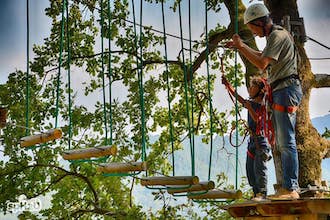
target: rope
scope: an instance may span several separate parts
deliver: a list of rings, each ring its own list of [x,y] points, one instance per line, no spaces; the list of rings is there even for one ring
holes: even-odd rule
[[[67,22],[66,26],[67,38],[67,49],[68,53],[67,62],[68,83],[68,102],[69,120],[69,128],[68,130],[69,134],[68,145],[69,151],[71,148],[72,129],[72,109],[71,90],[71,73],[70,68],[71,58],[70,41],[69,22],[69,3],[67,3],[66,6],[66,12]]]
[[[139,41],[140,47],[140,53],[141,59],[140,61],[137,55],[136,57],[137,67],[139,86],[140,105],[141,111],[141,120],[142,146],[142,155],[141,157],[142,161],[146,161],[146,153],[145,146],[146,142],[145,135],[145,120],[144,99],[143,83],[142,74],[142,64],[143,60],[142,55],[142,25],[140,25],[140,37]],[[136,29],[135,12],[134,0],[132,0],[132,9],[134,24],[134,34],[135,38],[134,41],[136,50],[136,54],[138,54],[138,46]],[[142,0],[140,2],[141,5],[140,10],[140,24],[142,24]],[[146,172],[146,176],[148,176],[147,170]]]
[[[209,67],[209,47],[208,40],[209,42],[208,35],[208,21],[207,14],[208,16],[207,10],[208,6],[208,2],[209,1],[205,0],[205,15],[206,41],[206,58],[207,74],[208,90],[209,102],[210,120],[210,146],[209,165],[208,176],[208,180],[210,180],[211,176],[211,167],[212,161],[213,143],[213,113],[212,98],[210,85],[211,83]]]
[[[30,89],[29,72],[29,68],[30,70],[29,63],[29,30],[30,32],[29,23],[29,0],[26,1],[27,7],[27,12],[26,10],[27,16],[27,33],[26,31],[27,39],[27,46],[26,50],[27,56],[27,60],[26,81],[26,123],[25,125],[26,129],[25,134],[27,137],[29,133],[29,129],[27,129],[29,126],[29,104],[30,92],[29,87]]]
[[[57,128],[58,122],[59,101],[60,95],[60,79],[61,73],[62,57],[63,47],[64,29],[64,13],[66,6],[66,0],[63,0],[62,3],[62,12],[61,25],[60,42],[59,60],[59,64],[57,78],[57,86],[56,93],[57,93],[56,97],[56,101],[55,118],[55,128]]]
[[[139,65],[140,65],[139,77],[140,87],[140,96],[142,112],[141,123],[142,121],[142,128],[141,126],[142,132],[142,161],[146,160],[146,139],[145,116],[144,99],[143,80],[143,54],[142,47],[143,49],[142,38],[143,33],[142,29],[143,7],[143,0],[141,0],[140,3],[140,36],[139,41],[140,51],[141,61]]]
[[[192,141],[190,120],[189,111],[188,91],[187,72],[187,71],[185,63],[185,57],[183,49],[184,48],[183,41],[182,21],[181,8],[181,1],[180,1],[178,6],[179,10],[180,30],[181,42],[182,54],[182,58],[184,73],[184,88],[185,92],[186,108],[187,119],[188,127],[188,133],[190,144],[191,154],[191,158],[192,176],[196,175],[195,174],[195,170],[194,153],[193,145]]]
[[[237,96],[238,98],[237,89],[237,72],[238,74],[237,60],[238,56],[237,49],[235,51],[235,113],[236,127],[238,127],[238,101]],[[237,191],[238,187],[238,148],[236,148],[235,173],[235,188]],[[235,3],[235,33],[238,34],[238,0],[236,0]],[[238,146],[238,129],[236,129],[236,146]]]
[[[169,76],[168,65],[167,52],[166,33],[165,21],[164,8],[164,4],[162,1],[161,3],[162,14],[163,30],[164,47],[165,53],[165,70],[166,74],[167,90],[168,108],[168,115],[170,127],[169,129],[170,133],[171,150],[172,154],[172,173],[174,177],[175,175],[175,165],[174,146],[173,134],[172,117],[171,109],[170,88]]]
[[[107,145],[108,136],[107,125],[107,120],[106,103],[105,84],[105,80],[104,61],[104,41],[103,43],[104,30],[103,23],[104,25],[103,8],[103,4],[102,0],[100,1],[101,7],[101,13],[100,11],[101,19],[101,65],[102,83],[103,101],[103,113],[104,119],[105,135],[105,139],[104,144]]]
[[[110,122],[109,125],[110,133],[110,137],[109,144],[112,145],[113,143],[113,132],[112,113],[112,73],[111,48],[111,38],[112,34],[111,29],[111,19],[112,21],[111,7],[110,2],[111,4],[111,0],[109,0],[108,3],[108,29],[109,33],[108,42],[109,58],[108,63],[108,67],[109,75],[108,73],[109,83],[109,109],[109,117]]]
[[[191,120],[192,128],[188,130],[193,131],[191,132],[192,146],[192,160],[195,161],[195,154],[194,156],[195,151],[195,147],[194,130],[195,132],[194,125],[194,101],[195,93],[193,85],[193,80],[190,81],[190,86],[191,104]],[[190,74],[189,78],[192,79],[193,72],[192,71],[192,46],[191,22],[191,1],[189,0],[188,4],[189,4],[188,8],[188,12],[189,32],[189,59],[190,63],[189,68],[189,74]],[[195,169],[195,166],[192,167]]]

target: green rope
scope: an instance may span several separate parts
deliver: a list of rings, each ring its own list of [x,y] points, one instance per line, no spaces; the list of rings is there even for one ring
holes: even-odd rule
[[[66,13],[67,21],[66,25],[67,39],[67,49],[68,53],[67,58],[67,64],[68,82],[68,102],[69,120],[69,136],[68,145],[69,151],[71,148],[72,130],[72,109],[71,90],[71,72],[70,67],[71,59],[70,40],[69,20],[69,3],[67,3],[66,6]]]
[[[238,85],[237,78],[237,74],[238,70],[237,63],[238,54],[236,49],[235,52],[235,118],[236,122],[235,126],[238,128],[238,101],[237,96],[238,98],[237,89],[237,83]],[[238,187],[238,148],[236,148],[236,158],[235,163],[236,161],[235,181],[235,188],[237,191]],[[235,33],[238,34],[238,0],[236,0],[235,5]],[[236,146],[238,146],[238,129],[237,129],[236,130]]]
[[[112,89],[111,91],[112,85],[112,70],[111,51],[111,38],[112,34],[111,29],[111,19],[112,21],[111,7],[110,2],[111,4],[111,0],[109,0],[108,3],[108,30],[109,34],[108,41],[108,48],[109,54],[108,67],[109,75],[108,73],[109,83],[109,109],[109,121],[110,137],[109,144],[112,145],[113,143],[113,132],[112,113]]]
[[[103,8],[103,4],[102,0],[100,0],[101,8],[101,13],[100,11],[101,19],[101,66],[102,82],[103,100],[103,109],[104,119],[105,135],[105,139],[104,144],[107,145],[108,136],[107,125],[107,120],[106,103],[105,84],[105,80],[104,61],[104,44],[103,40],[104,34],[104,30],[103,23],[104,25]]]
[[[210,180],[211,176],[212,154],[213,152],[213,113],[212,98],[210,84],[211,86],[211,80],[209,68],[209,47],[208,24],[208,19],[207,15],[208,15],[207,11],[208,5],[208,1],[206,0],[205,3],[205,15],[206,41],[206,59],[207,71],[208,91],[209,101],[210,121],[210,146],[209,165],[208,176],[208,180]]]
[[[188,91],[187,72],[185,61],[184,49],[183,40],[182,22],[181,7],[181,0],[179,3],[179,14],[180,30],[182,54],[182,58],[184,73],[184,86],[185,92],[186,108],[187,120],[188,128],[188,132],[190,144],[191,154],[191,168],[192,176],[196,175],[195,174],[195,168],[194,155],[194,151],[192,141],[190,119],[189,110]]]
[[[59,105],[60,91],[60,79],[61,73],[62,57],[63,47],[64,29],[64,13],[66,6],[66,0],[63,0],[62,3],[62,14],[60,39],[60,43],[59,60],[59,65],[57,77],[57,86],[56,93],[57,91],[56,100],[55,118],[55,128],[57,128],[58,118]]]
[[[143,61],[142,54],[142,0],[140,2],[140,37],[139,41],[140,49],[140,55],[141,57],[139,61],[138,54],[138,46],[136,28],[135,11],[134,0],[132,0],[132,11],[133,15],[134,33],[135,38],[134,40],[136,51],[136,57],[138,77],[139,86],[139,90],[141,114],[141,123],[142,145],[142,153],[141,157],[142,161],[146,160],[146,149],[145,124],[145,119],[144,100],[143,82],[142,75],[142,67],[143,69],[142,62]],[[147,172],[146,170],[146,175],[148,176]]]
[[[170,90],[169,73],[168,68],[167,49],[166,32],[165,21],[164,8],[164,4],[165,3],[161,2],[162,13],[163,31],[164,48],[165,52],[165,70],[166,74],[167,90],[168,108],[168,113],[169,123],[170,129],[169,127],[170,134],[170,138],[172,154],[172,173],[174,177],[175,175],[175,165],[174,146],[173,129],[172,120],[171,105]]]
[[[142,29],[143,7],[143,0],[141,0],[140,3],[140,39],[139,37],[140,54],[141,58],[140,63],[139,73],[140,91],[140,99],[142,111],[142,115],[141,119],[142,125],[141,130],[142,128],[142,161],[146,160],[146,137],[145,118],[144,98],[143,81],[143,50],[142,37],[143,33]]]
[[[193,152],[191,156],[192,156],[192,160],[195,161],[195,157],[194,152],[195,154],[195,149],[194,126],[194,100],[195,93],[193,85],[193,80],[192,65],[192,46],[191,21],[191,1],[189,0],[188,5],[188,15],[189,39],[189,59],[190,63],[189,67],[190,81],[190,86],[191,104],[191,120],[192,128],[189,130],[193,131],[191,132],[192,152]]]
[[[29,29],[30,31],[29,24],[29,0],[26,1],[27,7],[27,33],[26,31],[27,37],[27,51],[26,49],[27,57],[27,62],[26,79],[26,123],[25,125],[26,129],[25,131],[27,137],[29,134],[29,104],[30,92],[29,87],[30,89],[29,71],[30,67],[29,66]]]

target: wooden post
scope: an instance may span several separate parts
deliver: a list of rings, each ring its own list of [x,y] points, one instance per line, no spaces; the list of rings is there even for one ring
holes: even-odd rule
[[[179,193],[190,192],[206,191],[209,190],[214,189],[215,185],[216,184],[212,181],[207,181],[203,182],[199,182],[198,184],[192,185],[191,184],[190,188],[188,184],[186,189],[181,186],[177,186],[177,189],[176,186],[170,186],[174,188],[173,189],[169,188],[167,190],[168,193],[171,194]],[[181,187],[182,189],[179,188]]]
[[[45,143],[53,140],[58,139],[62,137],[62,130],[58,128],[54,129],[52,129],[43,133],[30,136],[28,136],[21,138],[20,143],[21,147],[27,147],[32,146],[36,144]]]
[[[141,185],[146,186],[154,186],[158,185],[163,186],[168,186],[179,185],[179,186],[186,185],[193,185],[198,184],[199,180],[200,179],[196,176],[175,176],[171,177],[152,177],[142,178],[141,181]]]
[[[111,155],[116,155],[117,153],[117,147],[114,145],[110,146],[105,146],[89,148],[81,149],[77,149],[66,151],[62,154],[62,157],[66,160],[74,160],[85,159],[94,158]]]
[[[139,171],[146,171],[147,169],[147,162],[130,162],[126,163],[103,163],[98,166],[97,171],[104,173],[125,173]]]
[[[242,197],[242,192],[239,190],[235,191],[231,191],[215,189],[213,190],[211,190],[204,194],[196,195],[188,195],[188,198],[191,199],[201,200],[206,199],[238,199]]]

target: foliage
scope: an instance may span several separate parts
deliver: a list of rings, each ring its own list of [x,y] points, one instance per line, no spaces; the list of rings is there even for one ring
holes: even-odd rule
[[[150,27],[143,27],[143,34],[131,23],[127,22],[131,17],[128,1],[112,1],[111,22],[107,21],[108,16],[107,1],[103,2],[104,10],[101,17],[99,1],[87,1],[81,0],[69,1],[69,15],[61,24],[62,0],[50,0],[50,6],[45,12],[52,20],[51,32],[42,45],[34,45],[35,58],[31,63],[31,73],[28,80],[25,72],[19,71],[10,74],[6,83],[0,88],[0,101],[8,106],[9,113],[8,124],[3,130],[4,141],[1,148],[5,160],[0,162],[1,167],[0,208],[4,213],[10,212],[5,205],[9,202],[16,202],[18,197],[23,194],[28,198],[47,196],[51,198],[51,205],[43,210],[38,215],[28,212],[21,213],[20,218],[31,218],[68,219],[72,218],[87,219],[95,218],[122,219],[171,219],[203,219],[194,211],[195,203],[174,206],[168,205],[165,193],[155,194],[155,200],[164,200],[163,209],[156,212],[144,212],[141,206],[132,202],[131,189],[138,181],[132,178],[111,178],[103,176],[96,172],[97,162],[69,163],[61,159],[61,153],[70,146],[72,149],[99,146],[110,143],[117,145],[120,150],[116,157],[106,159],[110,162],[117,161],[140,161],[144,140],[147,148],[147,160],[150,173],[160,172],[167,175],[171,169],[170,162],[167,158],[173,153],[170,146],[172,141],[175,150],[183,148],[182,141],[189,137],[189,127],[194,135],[204,135],[204,142],[209,141],[211,134],[209,127],[213,123],[213,134],[224,136],[228,130],[228,112],[220,112],[216,109],[210,112],[209,102],[211,98],[208,89],[213,90],[219,65],[219,57],[217,53],[210,53],[211,71],[209,86],[207,75],[198,71],[191,82],[186,81],[184,76],[192,60],[176,60],[170,63],[168,72],[159,70],[164,64],[163,50],[164,42],[161,35],[156,34]],[[55,127],[57,117],[65,136],[60,140],[23,150],[19,144],[20,138],[38,131],[44,131]],[[103,103],[92,98],[104,87],[104,81],[109,85],[118,85],[127,92],[124,100],[114,98]],[[83,79],[83,91],[74,91],[65,78],[69,65],[75,78]],[[218,213],[219,205],[201,206],[210,217],[228,219],[225,213]],[[112,43],[111,51],[107,48],[102,55],[96,45],[102,31],[104,39],[110,38]],[[234,79],[235,70],[230,60],[234,54],[226,50],[225,68],[230,80]],[[167,93],[167,82],[170,89],[168,98],[171,108],[172,128],[169,124],[169,110],[160,94]],[[154,143],[149,140],[151,131],[159,133],[159,137]],[[80,105],[80,95],[90,101],[91,106]],[[240,66],[236,83],[239,87],[242,82],[243,76]],[[206,45],[197,42],[193,49],[201,49]],[[214,1],[211,9],[219,10],[218,4]],[[104,129],[111,124],[112,141],[109,132]],[[63,51],[60,55],[61,34],[63,38]],[[211,34],[225,28],[218,26]],[[142,74],[143,88],[139,81],[139,74]],[[26,84],[29,80],[29,93],[26,92]],[[24,125],[29,121],[27,133]],[[61,33],[62,24],[66,29]],[[26,99],[30,102],[26,109]],[[143,112],[146,120],[141,120]],[[143,123],[146,130],[141,129]],[[28,117],[25,116],[28,109]]]

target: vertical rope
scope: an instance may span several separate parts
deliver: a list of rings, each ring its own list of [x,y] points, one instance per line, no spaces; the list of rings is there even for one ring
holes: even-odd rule
[[[110,2],[111,4],[111,0],[109,0],[108,3],[108,30],[109,34],[108,39],[108,48],[109,54],[108,67],[109,75],[108,73],[109,83],[109,121],[110,137],[109,144],[112,145],[113,143],[113,132],[112,113],[112,64],[111,57],[112,59],[111,52],[111,38],[112,34],[111,29],[111,19],[112,21],[111,7]]]
[[[104,119],[105,135],[105,139],[104,144],[107,145],[108,137],[107,124],[107,120],[106,103],[105,84],[105,80],[104,61],[104,44],[103,40],[104,34],[104,26],[103,7],[103,2],[104,1],[100,0],[101,8],[100,17],[101,15],[101,66],[102,82],[103,100],[103,109]]]
[[[164,48],[165,52],[165,67],[167,86],[168,112],[169,124],[170,128],[169,126],[170,137],[172,158],[172,175],[175,176],[175,165],[174,146],[173,133],[172,118],[171,107],[170,88],[169,76],[168,65],[167,52],[166,33],[165,21],[164,8],[164,4],[165,3],[161,2],[162,13],[163,31]]]
[[[191,124],[189,112],[189,105],[188,94],[187,71],[185,63],[184,47],[183,40],[182,22],[181,7],[181,0],[179,3],[179,15],[180,29],[181,49],[183,66],[184,74],[184,84],[185,90],[186,108],[187,119],[188,129],[188,134],[190,143],[191,155],[191,171],[193,177],[195,174],[195,168],[194,155],[194,151],[192,142],[191,129]]]
[[[210,121],[210,146],[209,165],[208,176],[208,180],[210,180],[211,176],[212,154],[213,152],[213,113],[212,98],[210,84],[211,86],[211,79],[209,71],[209,45],[208,26],[208,16],[207,10],[208,6],[208,2],[209,1],[205,0],[205,18],[206,38],[206,59],[207,71],[208,91],[209,101]]]
[[[145,118],[144,101],[144,97],[143,99],[144,93],[143,89],[142,72],[142,64],[143,60],[142,55],[142,9],[143,5],[142,4],[142,0],[140,2],[140,37],[139,41],[140,51],[140,60],[139,58],[137,37],[136,28],[135,9],[134,0],[132,0],[132,7],[133,19],[134,33],[135,39],[134,37],[135,48],[137,67],[138,77],[140,102],[141,114],[141,132],[142,138],[141,142],[142,146],[142,153],[141,157],[142,161],[146,160],[146,149],[145,126]],[[146,172],[146,176],[148,176],[147,171]]]
[[[61,74],[62,58],[63,47],[64,29],[64,13],[66,6],[66,0],[63,0],[62,3],[62,14],[60,39],[60,43],[59,60],[59,64],[57,78],[57,87],[56,91],[57,91],[56,101],[55,118],[55,128],[57,128],[58,124],[58,113],[59,109],[60,87],[60,78]]]
[[[66,25],[67,41],[67,54],[68,52],[67,59],[67,65],[68,83],[68,102],[69,120],[69,133],[68,148],[71,149],[72,130],[72,108],[71,89],[71,72],[70,67],[71,59],[70,40],[69,20],[69,3],[67,3],[66,6],[66,15],[67,21]]]
[[[142,23],[143,13],[143,0],[141,0],[140,3],[140,36],[139,40],[140,54],[140,65],[139,72],[140,92],[140,99],[142,111],[141,119],[142,125],[141,124],[142,134],[142,160],[146,160],[146,139],[145,116],[144,99],[143,80],[143,47],[142,42],[143,32],[142,28],[143,22]]]
[[[191,1],[189,0],[188,3],[188,15],[189,39],[189,60],[190,64],[189,66],[190,82],[190,86],[191,104],[191,122],[192,126],[191,131],[192,152],[192,160],[195,161],[195,147],[194,130],[195,132],[194,125],[194,100],[195,93],[193,85],[193,81],[192,64],[192,47],[191,20]]]
[[[238,101],[237,96],[238,98],[237,89],[237,83],[238,85],[237,78],[238,69],[237,64],[237,60],[238,56],[237,49],[235,51],[235,110],[236,128],[238,128]],[[238,187],[238,148],[236,147],[236,158],[235,162],[236,162],[235,181],[235,188],[237,191]],[[238,0],[236,0],[235,3],[235,33],[238,34]],[[236,146],[239,146],[238,145],[238,129],[236,129]]]
[[[26,125],[25,123],[26,131],[25,129],[26,137],[29,133],[29,102],[30,94],[29,87],[30,89],[29,71],[30,68],[29,63],[29,29],[30,31],[29,24],[29,0],[26,1],[27,6],[26,10],[27,18],[27,33],[26,31],[27,39],[27,46],[26,51],[27,57],[27,61],[26,66],[27,64],[26,77]]]

